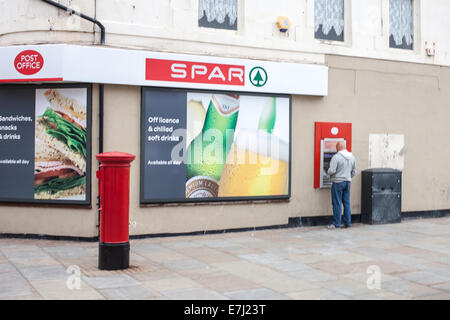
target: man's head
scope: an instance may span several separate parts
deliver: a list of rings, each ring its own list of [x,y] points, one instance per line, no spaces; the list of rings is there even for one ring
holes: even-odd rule
[[[336,145],[336,148],[337,152],[342,151],[340,150],[345,150],[345,145],[343,141],[338,141]]]

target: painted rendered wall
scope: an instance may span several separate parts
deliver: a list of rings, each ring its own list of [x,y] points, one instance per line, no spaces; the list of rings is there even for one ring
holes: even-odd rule
[[[294,110],[298,112],[297,116],[298,122],[293,124],[293,136],[307,138],[299,141],[307,154],[313,152],[313,121],[352,122],[353,139],[352,148],[357,160],[358,173],[352,184],[352,209],[356,212],[360,212],[361,171],[369,167],[369,136],[374,133],[403,134],[405,139],[402,211],[438,210],[450,207],[450,176],[442,164],[450,155],[450,151],[445,137],[449,137],[450,129],[446,123],[449,115],[448,101],[450,92],[449,69],[415,64],[332,56],[326,56],[329,67],[329,95],[322,99],[318,99],[296,96],[294,100]],[[294,200],[299,205],[301,215],[307,215],[308,211],[315,215],[332,210],[329,204],[329,191],[311,189],[312,173],[307,169],[297,169],[297,178],[293,177],[293,181],[297,181],[297,194]],[[295,160],[304,162],[305,168],[310,168],[314,162],[312,156]]]
[[[405,146],[404,135],[402,134],[394,134],[374,133],[369,135],[369,159],[368,168],[391,168],[403,171],[404,167],[404,158],[406,150]]]

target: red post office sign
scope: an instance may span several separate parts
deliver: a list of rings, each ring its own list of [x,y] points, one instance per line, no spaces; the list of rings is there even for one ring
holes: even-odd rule
[[[214,84],[245,86],[245,66],[241,65],[236,65],[209,63],[186,61],[180,61],[148,58],[146,61],[146,80],[195,83]]]
[[[16,57],[14,61],[14,66],[16,70],[20,73],[24,75],[32,75],[38,73],[42,68],[44,64],[44,60],[41,54],[34,50],[26,50],[19,53]]]

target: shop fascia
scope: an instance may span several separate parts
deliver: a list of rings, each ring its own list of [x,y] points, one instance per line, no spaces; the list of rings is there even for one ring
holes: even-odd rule
[[[328,68],[324,65],[288,63],[257,60],[238,59],[207,56],[179,54],[87,46],[60,44],[52,45],[12,46],[0,48],[0,83],[52,82],[50,83],[75,82],[182,88],[264,93],[326,96],[328,91]]]

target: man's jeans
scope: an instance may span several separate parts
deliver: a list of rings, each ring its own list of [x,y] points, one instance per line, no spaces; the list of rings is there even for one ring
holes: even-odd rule
[[[351,183],[349,181],[334,183],[333,182],[331,190],[333,211],[333,224],[337,227],[341,227],[342,203],[344,207],[344,213],[343,222],[346,227],[349,227],[351,224],[351,219],[350,196],[350,191]]]

